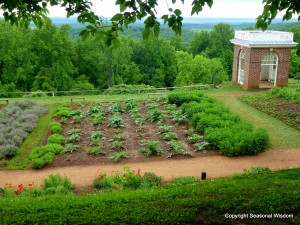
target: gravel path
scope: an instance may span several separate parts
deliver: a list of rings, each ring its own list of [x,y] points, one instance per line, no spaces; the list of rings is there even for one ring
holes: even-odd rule
[[[141,169],[141,172],[153,172],[163,177],[164,181],[170,181],[172,178],[182,176],[193,176],[200,178],[201,172],[206,172],[208,179],[223,177],[232,175],[236,173],[241,173],[245,170],[254,167],[268,167],[273,170],[277,170],[300,167],[300,149],[291,149],[289,150],[270,150],[255,156],[247,156],[234,158],[230,158],[223,156],[213,156],[194,158],[175,160],[166,160],[150,162],[134,163],[130,164],[131,169]],[[0,187],[4,187],[5,183],[10,183],[13,185],[17,185],[21,183],[25,184],[33,182],[36,184],[41,184],[42,180],[46,178],[49,174],[57,173],[68,176],[78,189],[87,189],[91,186],[93,178],[101,171],[109,173],[113,171],[121,171],[124,165],[122,162],[116,164],[85,166],[76,166],[37,170],[0,170]]]

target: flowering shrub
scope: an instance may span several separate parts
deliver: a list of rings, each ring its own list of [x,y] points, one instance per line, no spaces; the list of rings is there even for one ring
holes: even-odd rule
[[[17,195],[28,196],[33,196],[33,197],[52,194],[72,194],[72,191],[71,191],[74,187],[69,178],[65,177],[60,176],[62,175],[56,174],[51,174],[43,181],[43,185],[36,185],[32,182],[27,184],[23,184],[21,183],[16,186],[15,186],[10,183],[6,183],[4,188],[0,188],[0,197],[8,197]]]
[[[41,105],[28,101],[17,101],[10,104],[0,111],[0,159],[10,158],[14,156],[19,149],[24,140],[31,131],[36,127],[38,119],[47,111],[45,106]]]
[[[110,175],[108,175],[104,172],[100,172],[100,173],[93,181],[93,185],[94,187],[99,189],[111,191],[114,190],[133,189],[148,188],[152,187],[159,186],[162,184],[162,177],[158,176],[153,173],[145,173],[142,177],[141,172],[139,168],[137,172],[135,170],[131,170],[129,166],[124,166],[123,171],[121,172],[117,172],[111,171],[114,173]]]

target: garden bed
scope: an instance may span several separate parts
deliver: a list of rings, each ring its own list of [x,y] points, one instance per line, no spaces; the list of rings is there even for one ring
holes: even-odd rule
[[[75,104],[69,105],[72,111],[84,115],[80,118],[75,116],[66,118],[62,124],[62,130],[61,134],[67,141],[63,148],[69,148],[65,153],[57,155],[53,163],[47,167],[59,167],[75,165],[109,164],[120,159],[114,155],[125,151],[127,158],[122,158],[122,162],[126,163],[155,161],[164,160],[168,158],[184,159],[188,157],[199,157],[215,155],[220,155],[219,151],[214,151],[206,148],[200,149],[188,139],[190,134],[201,135],[191,130],[187,121],[183,120],[179,124],[173,121],[171,117],[173,110],[178,112],[179,108],[174,106],[166,105],[160,102],[139,102],[137,103],[139,109],[137,113],[140,117],[140,121],[127,109],[125,103],[117,104],[122,108],[124,112],[118,113],[124,123],[119,127],[110,127],[109,122],[115,113],[110,112],[110,108],[116,107],[116,103],[104,103],[100,105],[90,104],[79,105]],[[91,108],[101,106],[105,112],[102,123],[98,124],[88,115]],[[157,108],[162,114],[164,121],[160,122],[147,120],[148,114],[153,108]],[[139,150],[151,148],[149,144],[160,150],[157,155],[155,151],[147,157],[145,152],[144,154]],[[169,127],[170,131],[174,136],[173,138],[160,133],[162,127]],[[49,130],[45,135],[41,144],[45,145],[51,132]],[[182,147],[177,152],[173,149],[174,143]],[[79,133],[78,140],[73,139],[72,133]],[[55,118],[55,122],[61,122],[61,118]],[[98,138],[93,138],[93,136],[98,135]],[[170,143],[174,137],[175,141]]]
[[[259,93],[261,94],[256,94],[244,96],[240,97],[239,99],[245,103],[271,116],[276,118],[289,126],[294,128],[298,130],[300,130],[300,104],[291,102],[287,99],[276,97],[267,93]]]

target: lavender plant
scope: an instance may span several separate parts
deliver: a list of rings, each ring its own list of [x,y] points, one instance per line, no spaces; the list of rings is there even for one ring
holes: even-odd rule
[[[37,104],[33,102],[27,101],[16,101],[3,108],[0,112],[0,159],[4,159],[13,157],[19,149],[24,140],[31,131],[36,127],[39,117],[40,117],[47,112],[46,106]]]

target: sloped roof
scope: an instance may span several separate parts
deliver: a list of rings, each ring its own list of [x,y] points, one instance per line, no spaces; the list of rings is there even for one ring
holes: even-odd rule
[[[274,47],[293,47],[297,46],[298,43],[294,42],[293,39],[293,33],[289,32],[271,31],[266,31],[252,30],[250,31],[235,31],[235,35],[234,39],[230,40],[230,42],[236,45],[238,45],[253,48]]]

